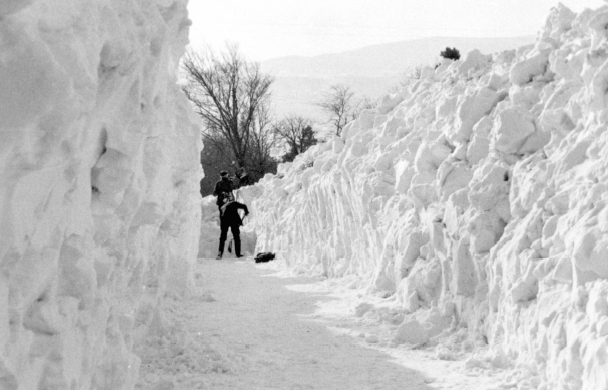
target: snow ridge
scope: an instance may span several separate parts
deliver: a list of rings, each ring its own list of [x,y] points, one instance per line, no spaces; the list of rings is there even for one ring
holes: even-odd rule
[[[0,7],[0,129],[2,133],[0,211],[0,389],[133,389],[137,378],[140,359],[132,353],[133,347],[150,331],[158,332],[163,327],[157,308],[166,292],[184,295],[193,284],[191,266],[196,259],[200,214],[197,184],[202,173],[197,159],[202,145],[187,101],[176,84],[178,63],[187,41],[189,23],[185,0],[126,1],[120,0],[32,0],[24,1],[3,1]]]
[[[447,329],[469,328],[469,339],[452,348],[485,350],[495,366],[516,366],[522,371],[519,387],[546,389],[608,389],[608,262],[608,132],[605,127],[608,120],[608,6],[576,14],[561,5],[552,10],[534,45],[488,56],[474,50],[459,62],[446,61],[436,69],[425,69],[420,80],[414,80],[400,92],[386,97],[375,109],[365,111],[344,130],[342,137],[312,148],[251,189],[243,190],[243,197],[252,199],[258,251],[276,251],[293,270],[315,270],[329,277],[360,275],[360,286],[370,293],[395,296],[409,313],[397,337],[416,336],[416,342],[423,342]]]

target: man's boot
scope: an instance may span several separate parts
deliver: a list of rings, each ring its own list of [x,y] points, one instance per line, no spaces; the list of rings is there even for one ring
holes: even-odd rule
[[[218,252],[218,254],[215,259],[217,260],[221,260],[222,258],[222,253],[220,252]]]

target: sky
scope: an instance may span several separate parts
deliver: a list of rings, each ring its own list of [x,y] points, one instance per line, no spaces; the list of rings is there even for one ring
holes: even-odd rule
[[[308,56],[345,51],[369,45],[436,36],[471,37],[505,37],[535,35],[544,23],[552,7],[558,4],[558,0],[220,0],[190,0],[188,8],[193,24],[190,31],[191,45],[195,48],[209,46],[217,50],[223,48],[226,42],[238,43],[243,54],[250,60],[261,61],[272,58],[295,55]],[[605,4],[603,0],[561,0],[563,4],[579,13],[584,7],[597,8]]]

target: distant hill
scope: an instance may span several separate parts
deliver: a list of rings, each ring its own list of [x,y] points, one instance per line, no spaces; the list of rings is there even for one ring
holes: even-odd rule
[[[507,38],[459,38],[439,37],[427,38],[369,46],[349,51],[309,57],[291,56],[267,60],[261,63],[262,69],[276,77],[272,92],[275,111],[279,117],[289,113],[295,113],[323,121],[323,113],[314,105],[330,85],[337,83],[349,84],[357,94],[375,98],[387,93],[392,86],[397,85],[405,72],[419,65],[432,65],[439,61],[439,53],[447,47],[456,47],[464,57],[472,49],[478,49],[483,53],[490,53],[517,48],[534,42],[535,36]]]

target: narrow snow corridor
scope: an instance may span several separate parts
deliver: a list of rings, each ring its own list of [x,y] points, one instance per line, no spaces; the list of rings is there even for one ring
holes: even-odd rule
[[[322,296],[291,291],[284,286],[296,284],[313,283],[319,279],[263,277],[271,272],[252,263],[223,260],[199,259],[196,281],[198,291],[190,300],[168,299],[163,310],[180,328],[164,332],[162,337],[148,337],[148,347],[139,352],[142,359],[140,381],[137,388],[161,390],[212,389],[399,389],[418,390],[431,389],[424,381],[431,381],[419,373],[394,363],[388,355],[374,350],[357,346],[353,337],[336,335],[321,324],[305,318],[314,311],[316,301],[329,299]]]

